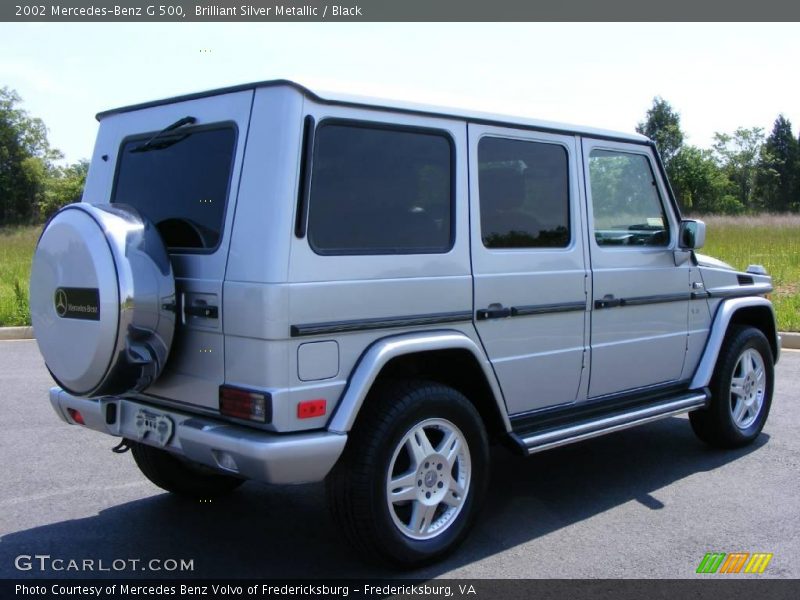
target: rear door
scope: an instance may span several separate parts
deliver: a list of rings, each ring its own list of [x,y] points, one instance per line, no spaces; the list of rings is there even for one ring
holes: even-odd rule
[[[690,293],[689,262],[676,266],[675,254],[678,225],[677,218],[667,200],[667,192],[648,146],[589,139],[583,139],[583,150],[588,206],[593,292],[591,328],[591,370],[589,392],[591,398],[677,381],[680,377],[686,352]]]
[[[224,360],[222,292],[240,171],[248,129],[253,91],[244,91],[154,107],[110,116],[102,119],[96,152],[114,157],[109,161],[93,160],[92,165],[109,163],[108,171],[91,173],[94,183],[84,198],[92,202],[98,195],[91,192],[106,189],[111,202],[132,205],[156,225],[170,253],[176,278],[178,319],[176,335],[165,372],[148,391],[149,395],[216,410],[218,401],[218,387],[224,381]],[[167,132],[163,129],[180,122],[185,123]]]
[[[580,396],[586,345],[586,261],[577,176],[580,160],[575,138],[570,136],[469,124],[471,229],[471,250],[474,278],[474,297],[477,330],[500,383],[509,413],[513,415],[552,405],[573,402]]]

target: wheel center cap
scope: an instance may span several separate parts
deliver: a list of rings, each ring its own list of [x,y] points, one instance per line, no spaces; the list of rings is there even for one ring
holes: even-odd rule
[[[424,482],[427,487],[432,488],[436,483],[437,479],[437,475],[435,471],[431,470],[426,473],[424,477]]]

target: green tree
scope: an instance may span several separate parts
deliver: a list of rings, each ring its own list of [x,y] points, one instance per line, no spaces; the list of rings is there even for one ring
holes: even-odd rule
[[[3,86],[0,90],[0,224],[26,222],[35,217],[35,208],[43,198],[45,186],[53,160],[61,157],[59,152],[50,148],[47,138],[46,128],[40,119],[30,117],[27,112],[19,107],[21,99],[16,92]]]
[[[664,163],[668,170],[673,159],[678,153],[683,145],[684,135],[680,127],[680,116],[668,102],[657,96],[653,100],[651,108],[647,110],[645,120],[639,123],[636,127],[637,132],[654,140]]]
[[[697,213],[712,213],[737,214],[744,211],[744,206],[735,196],[735,187],[718,165],[711,151],[688,145],[682,147],[672,161],[670,179],[674,191],[683,209]]]
[[[43,196],[37,208],[38,217],[43,220],[48,218],[59,209],[67,204],[81,200],[89,165],[89,160],[81,160],[66,167],[57,167],[52,169],[50,177],[47,179]]]
[[[779,115],[774,124],[773,129],[762,147],[757,178],[757,193],[767,210],[781,212],[800,209],[800,198],[798,198],[800,180],[798,171],[800,170],[800,148],[792,132],[791,123],[783,115]]]
[[[764,210],[764,206],[755,195],[755,186],[759,170],[759,163],[761,148],[764,142],[764,133],[762,128],[755,127],[751,128],[737,128],[733,134],[719,133],[714,133],[713,153],[720,167],[735,186],[735,196],[747,211]]]

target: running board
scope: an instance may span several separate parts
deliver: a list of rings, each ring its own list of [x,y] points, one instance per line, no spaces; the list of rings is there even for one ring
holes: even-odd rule
[[[614,432],[683,413],[706,406],[709,397],[706,392],[692,392],[667,400],[625,412],[612,413],[598,418],[576,422],[523,437],[517,434],[513,435],[518,445],[529,455],[545,450]]]

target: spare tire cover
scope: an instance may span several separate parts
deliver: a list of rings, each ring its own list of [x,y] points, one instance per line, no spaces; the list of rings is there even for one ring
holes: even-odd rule
[[[34,334],[46,364],[57,383],[68,392],[80,396],[99,396],[144,390],[159,376],[167,360],[175,329],[176,313],[175,282],[168,254],[156,228],[133,208],[125,205],[96,205],[79,203],[69,205],[55,214],[47,224],[40,238],[33,258],[30,289],[30,306]]]

